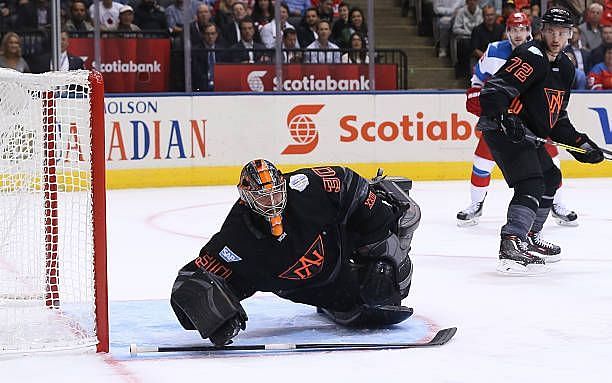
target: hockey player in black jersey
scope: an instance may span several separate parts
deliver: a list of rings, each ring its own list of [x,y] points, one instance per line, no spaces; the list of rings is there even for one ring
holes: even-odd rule
[[[584,149],[586,153],[568,152],[581,162],[596,163],[603,161],[603,153],[587,135],[576,131],[569,119],[566,110],[574,77],[574,66],[562,51],[571,36],[573,21],[572,15],[565,9],[558,7],[551,7],[542,18],[543,36],[541,41],[535,40],[517,47],[506,62],[486,84],[480,94],[482,113],[478,126],[491,150],[493,156],[509,186],[515,190],[507,212],[507,222],[501,229],[498,271],[511,274],[538,274],[548,271],[544,263],[560,260],[560,247],[544,240],[540,233],[549,213],[556,190],[561,180],[561,173],[551,160],[544,147],[531,137],[550,138],[555,141]]]
[[[412,309],[401,306],[401,300],[407,296],[411,285],[412,265],[408,254],[413,233],[420,222],[420,208],[408,195],[411,183],[408,179],[379,177],[372,181],[367,181],[352,170],[341,167],[324,167],[301,169],[284,175],[269,161],[258,159],[248,163],[242,170],[238,187],[240,198],[233,206],[221,228],[200,251],[199,256],[180,270],[172,289],[171,306],[184,329],[199,331],[202,338],[209,338],[216,345],[225,345],[244,328],[248,316],[239,302],[259,291],[270,292],[294,302],[316,306],[318,311],[340,324],[350,326],[380,326],[401,322],[411,315]]]

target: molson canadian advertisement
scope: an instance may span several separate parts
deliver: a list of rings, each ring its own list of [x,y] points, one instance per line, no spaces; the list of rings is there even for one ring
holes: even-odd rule
[[[343,164],[354,168],[365,176],[374,175],[377,167],[383,167],[390,174],[404,175],[419,179],[464,179],[469,175],[473,153],[479,134],[475,129],[477,118],[464,110],[465,95],[456,93],[418,93],[420,94],[238,96],[106,97],[106,153],[109,187],[224,184],[233,184],[243,164],[256,157],[264,157],[287,169],[318,164]],[[612,149],[611,112],[610,94],[573,94],[569,109],[570,117],[579,131],[585,132],[598,143]],[[607,163],[596,166],[580,164],[563,152],[565,176],[612,176],[612,167]]]

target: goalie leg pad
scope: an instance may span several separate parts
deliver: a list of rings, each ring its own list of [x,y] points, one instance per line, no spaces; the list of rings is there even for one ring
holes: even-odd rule
[[[361,294],[366,304],[375,305],[399,305],[402,299],[408,295],[411,283],[412,273],[412,265],[407,249],[402,248],[400,240],[396,234],[390,233],[386,239],[369,245],[364,246],[358,249],[357,253],[362,260],[371,262],[362,283],[361,290]]]
[[[181,271],[175,281],[171,292],[171,305],[181,325],[187,330],[197,330],[204,339],[208,338],[225,323],[238,315],[246,319],[246,314],[240,303],[222,278],[210,273],[198,270],[194,272],[186,271]]]

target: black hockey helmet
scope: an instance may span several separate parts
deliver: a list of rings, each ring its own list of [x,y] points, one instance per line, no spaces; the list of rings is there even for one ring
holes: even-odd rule
[[[543,25],[554,25],[566,27],[571,28],[574,24],[574,18],[570,11],[564,8],[560,7],[552,7],[547,10],[543,16],[541,20]]]
[[[241,199],[255,212],[267,218],[279,217],[286,205],[287,198],[286,189],[286,182],[281,172],[270,162],[264,159],[255,159],[244,166],[241,172],[239,184],[237,186]]]

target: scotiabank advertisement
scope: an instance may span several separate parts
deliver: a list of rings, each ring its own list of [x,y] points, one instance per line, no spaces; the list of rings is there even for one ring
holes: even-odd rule
[[[279,90],[288,91],[370,91],[369,70],[368,65],[356,65],[350,64],[326,65],[310,64],[306,65],[296,64],[283,65],[283,76],[282,83],[276,75],[276,67],[272,65],[246,65],[216,64],[215,69],[215,91],[250,91],[254,92],[275,91]],[[397,64],[377,64],[375,68],[376,74],[376,89],[381,90],[397,90]]]
[[[107,169],[181,169],[193,171],[204,168],[239,167],[256,157],[265,157],[283,166],[328,163],[357,164],[419,164],[418,170],[436,165],[443,172],[452,172],[452,163],[460,163],[455,180],[468,175],[479,133],[475,129],[477,118],[465,111],[464,94],[427,93],[421,94],[353,95],[298,95],[139,97],[106,97],[106,147]],[[569,114],[577,129],[587,133],[597,143],[612,150],[611,105],[612,93],[574,94],[570,103]],[[612,167],[607,163],[594,166],[580,165],[584,172],[608,170],[612,177]],[[426,173],[423,177],[435,177],[440,171]],[[452,180],[452,175],[439,173],[440,177]],[[562,150],[562,159],[571,158]]]
[[[101,61],[100,70],[103,74],[105,85],[105,92],[110,93],[143,92],[164,92],[168,90],[170,63],[170,39],[140,39],[132,38],[118,39],[101,39]],[[69,52],[84,59],[86,69],[91,69],[94,61],[94,51],[93,38],[71,38]]]

